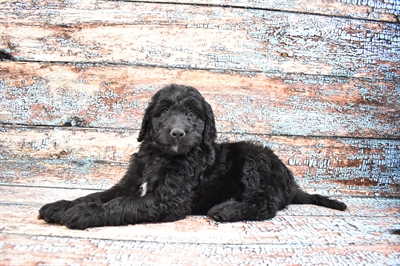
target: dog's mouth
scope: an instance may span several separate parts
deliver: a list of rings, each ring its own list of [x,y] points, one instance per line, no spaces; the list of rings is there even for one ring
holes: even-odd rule
[[[190,145],[186,145],[188,144],[183,142],[185,141],[174,141],[174,143],[170,145],[166,146],[168,150],[168,152],[167,153],[171,155],[178,155],[187,154],[191,149]]]
[[[179,155],[186,154],[190,151],[190,147],[182,141],[176,141],[174,140],[166,142],[168,143],[158,140],[160,139],[155,138],[154,140],[158,145],[163,152],[170,155],[174,156]]]
[[[179,140],[181,141],[172,140],[172,141],[166,144],[162,145],[160,145],[161,149],[163,152],[172,156],[185,155],[189,153],[192,149],[199,145],[200,144],[194,143],[189,142],[191,141],[185,140]]]
[[[177,141],[177,143],[171,146],[170,147],[171,151],[176,154],[179,154],[179,144]]]

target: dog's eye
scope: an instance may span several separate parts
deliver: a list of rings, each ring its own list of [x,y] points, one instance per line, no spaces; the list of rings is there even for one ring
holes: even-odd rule
[[[189,113],[189,117],[192,118],[196,117],[197,115],[198,114],[194,111],[192,109]]]
[[[161,116],[166,116],[168,114],[169,110],[167,109],[163,109],[161,112]]]

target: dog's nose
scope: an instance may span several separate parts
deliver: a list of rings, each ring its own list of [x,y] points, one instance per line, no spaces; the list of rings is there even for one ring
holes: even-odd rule
[[[179,128],[174,128],[176,129],[172,129],[170,133],[172,137],[178,140],[179,139],[183,138],[185,135],[185,131]]]

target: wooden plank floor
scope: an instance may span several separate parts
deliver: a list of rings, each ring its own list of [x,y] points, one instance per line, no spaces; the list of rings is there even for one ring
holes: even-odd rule
[[[185,219],[174,223],[144,224],[116,227],[93,228],[82,231],[70,230],[63,226],[52,225],[36,219],[38,208],[46,202],[63,198],[72,199],[94,191],[89,190],[18,186],[0,186],[1,204],[1,255],[0,264],[5,265],[39,265],[43,263],[47,265],[224,265],[308,264],[355,265],[361,264],[398,265],[400,257],[400,235],[391,234],[391,230],[400,228],[400,199],[344,196],[340,197],[350,207],[345,213],[320,207],[293,205],[280,212],[278,216],[270,220],[257,222],[218,223],[206,217],[190,216]]]
[[[256,0],[70,0],[12,1],[0,0],[0,265],[352,265],[400,265],[400,236],[392,230],[400,230],[400,23],[400,3],[395,0],[350,1],[346,0]],[[143,113],[151,96],[162,86],[171,83],[191,85],[200,90],[215,112],[219,141],[252,140],[272,148],[292,170],[299,184],[308,192],[329,195],[345,202],[350,209],[341,212],[314,206],[290,206],[271,220],[254,222],[218,223],[206,217],[190,216],[178,222],[95,228],[79,231],[37,220],[38,209],[46,203],[62,199],[73,199],[111,186],[123,176],[131,154],[138,149],[137,135]]]

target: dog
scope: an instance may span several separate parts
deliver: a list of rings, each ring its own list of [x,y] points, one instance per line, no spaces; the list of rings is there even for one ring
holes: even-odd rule
[[[124,176],[116,185],[105,191],[91,194],[71,201],[63,200],[44,205],[39,211],[38,218],[50,223],[62,224],[72,229],[85,229],[90,227],[115,226],[142,223],[171,222],[183,219],[189,215],[207,215],[216,221],[229,222],[248,220],[263,220],[273,218],[277,212],[290,204],[313,204],[343,211],[347,208],[346,204],[317,194],[313,195],[301,190],[290,171],[271,149],[251,142],[217,143],[214,114],[210,105],[196,89],[189,86],[172,84],[164,87],[155,93],[145,111],[138,139],[141,144],[139,150],[131,156],[129,168]]]

